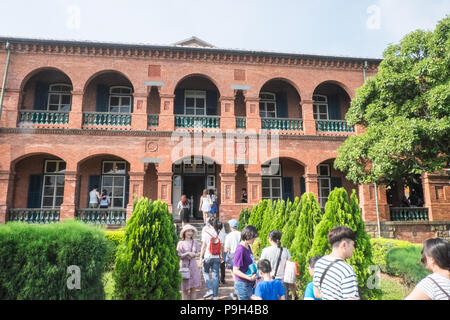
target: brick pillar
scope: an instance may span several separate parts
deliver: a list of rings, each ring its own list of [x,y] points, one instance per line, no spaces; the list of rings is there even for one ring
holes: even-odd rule
[[[247,167],[247,182],[248,204],[256,204],[260,202],[262,198],[262,181],[260,165],[254,164],[249,164]]]
[[[133,207],[134,197],[137,196],[138,200],[142,197],[143,197],[144,191],[144,179],[145,173],[143,172],[129,172],[129,195],[128,204],[126,209],[127,213],[127,220],[131,217],[133,209]]]
[[[19,106],[23,93],[19,90],[5,89],[1,115],[0,122],[0,127],[16,127],[18,120],[18,112]]]
[[[219,99],[221,111],[220,116],[220,127],[222,131],[230,130],[235,131],[236,127],[236,121],[234,112],[235,106],[235,101],[234,97],[222,97]]]
[[[13,198],[14,182],[15,173],[8,171],[0,171],[0,224],[4,224],[6,222],[7,218],[8,209],[12,208],[13,203],[12,202]]]
[[[159,130],[162,131],[174,131],[174,101],[175,95],[165,94],[160,94],[160,100],[161,106],[160,104],[159,126]]]
[[[425,203],[424,206],[428,208],[428,216],[430,221],[446,221],[450,220],[450,179],[448,175],[442,174],[435,174],[423,173],[422,176],[422,183],[424,195],[424,199]]]
[[[362,210],[362,217],[365,222],[377,222],[376,205],[375,193],[375,189],[373,184],[364,184],[362,185],[358,185],[359,197],[359,203]],[[387,202],[386,189],[384,185],[378,185],[377,188],[378,201],[379,215],[380,222],[386,221],[390,221],[390,215],[389,206]]]
[[[75,217],[76,205],[76,201],[77,179],[77,171],[68,171],[66,170],[65,174],[64,195],[64,199],[61,205],[60,210],[60,221],[68,219],[72,219]]]
[[[135,130],[147,130],[148,125],[147,114],[147,94],[145,93],[134,93],[133,96],[134,101],[133,105],[132,122],[132,129]]]
[[[157,198],[162,201],[168,204],[169,210],[169,212],[172,212],[172,172],[159,172],[157,173],[158,181],[158,189]]]
[[[305,182],[306,192],[309,192],[313,193],[317,201],[319,201],[318,179],[318,175],[316,174],[310,173],[306,173],[304,177],[305,177]]]
[[[303,128],[305,135],[317,135],[316,124],[314,117],[313,106],[314,101],[312,100],[303,100],[301,104],[302,106]]]
[[[246,129],[249,130],[256,130],[256,132],[259,132],[261,128],[261,120],[259,112],[259,101],[260,101],[259,97],[247,97],[245,98],[246,110]]]
[[[71,110],[69,114],[69,124],[68,124],[70,129],[81,129],[83,124],[83,110],[82,106],[83,100],[83,91],[72,91],[72,99]]]

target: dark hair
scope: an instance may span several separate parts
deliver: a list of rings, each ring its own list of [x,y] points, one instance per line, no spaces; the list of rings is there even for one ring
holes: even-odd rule
[[[259,270],[263,273],[270,273],[272,270],[270,261],[266,259],[262,259],[258,261],[257,266],[258,270]]]
[[[426,265],[426,256],[433,258],[435,262],[440,268],[445,270],[450,271],[450,245],[448,241],[440,238],[432,238],[434,239],[429,239],[425,241],[422,251],[422,257],[421,262]]]
[[[253,239],[257,237],[258,235],[257,228],[252,225],[247,225],[246,228],[245,226],[241,232],[241,241],[245,241]]]
[[[276,230],[272,230],[269,234],[269,239],[270,239],[275,242],[276,242],[278,248],[282,247],[281,246],[281,239],[282,235],[280,231],[275,229]]]
[[[215,192],[214,189],[210,189],[209,192],[210,195],[214,195]]]
[[[328,237],[329,242],[332,247],[337,246],[343,241],[351,240],[355,241],[356,239],[356,233],[349,228],[345,226],[339,226],[330,230]]]
[[[93,189],[98,189],[98,185],[94,185]]]
[[[317,261],[321,258],[323,257],[321,256],[313,256],[315,257],[311,257],[308,261],[308,264],[310,268],[314,268]]]
[[[216,214],[210,214],[208,219],[208,223],[214,228],[218,235],[222,228],[222,224],[215,215]]]
[[[107,195],[107,191],[105,188],[102,192],[102,196],[105,195]]]

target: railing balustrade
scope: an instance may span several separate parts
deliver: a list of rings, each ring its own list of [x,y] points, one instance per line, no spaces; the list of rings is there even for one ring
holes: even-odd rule
[[[303,129],[302,125],[303,123],[302,119],[277,118],[261,118],[261,129],[274,130],[296,131],[302,131]]]
[[[316,120],[316,130],[319,132],[343,132],[347,133],[354,132],[354,128],[353,126],[349,126],[345,120]]]
[[[414,207],[391,207],[390,209],[391,221],[424,221],[429,220],[428,215],[428,208]]]
[[[220,128],[220,116],[199,116],[179,115],[175,115],[175,127],[178,128]]]
[[[20,209],[8,209],[8,221],[11,222],[17,221],[22,222],[26,222],[32,224],[45,224],[55,222],[59,222],[60,218],[60,209],[48,209],[42,208],[44,209],[36,208],[38,209],[30,208],[24,208]]]
[[[43,125],[55,125],[68,124],[69,120],[69,112],[57,111],[49,111],[27,110],[19,110],[19,123],[29,123]]]

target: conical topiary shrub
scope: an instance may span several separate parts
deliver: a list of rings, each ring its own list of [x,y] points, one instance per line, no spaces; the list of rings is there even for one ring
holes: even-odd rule
[[[290,250],[292,256],[292,260],[299,264],[298,269],[300,272],[299,279],[300,277],[300,285],[297,289],[302,295],[308,281],[311,281],[310,276],[307,270],[307,255],[311,248],[314,236],[314,232],[322,217],[322,211],[313,193],[304,193],[301,199],[298,222],[298,226],[295,232],[293,241]]]
[[[132,215],[127,224],[124,240],[118,250],[113,277],[115,281],[114,297],[118,299],[133,300],[131,299],[170,300],[180,299],[180,292],[181,276],[179,272],[179,260],[176,249],[177,237],[172,216],[169,212],[167,204],[160,201],[153,202],[146,198],[141,198],[136,204]]]
[[[248,223],[250,225],[254,225],[258,232],[261,230],[263,223],[264,216],[266,208],[271,205],[271,201],[269,200],[261,200],[251,211],[250,217]]]
[[[296,197],[294,202],[290,209],[289,217],[282,230],[282,237],[281,242],[282,246],[287,248],[290,251],[292,243],[295,237],[297,228],[298,226],[302,202]]]
[[[372,261],[372,250],[368,235],[365,231],[361,213],[355,191],[353,191],[349,203],[348,194],[344,188],[335,188],[330,194],[327,202],[325,206],[325,213],[315,231],[312,247],[306,259],[315,256],[323,256],[329,254],[332,249],[328,241],[328,234],[331,229],[338,226],[346,226],[356,232],[355,248],[352,258],[347,261],[352,266],[355,271],[358,283],[360,297],[363,299],[373,299],[379,297],[381,292],[377,289],[369,289],[367,285],[367,281],[370,275],[368,271],[369,266],[374,265]]]
[[[239,216],[238,226],[238,230],[240,231],[249,224],[250,214],[251,216],[251,211],[248,207],[246,208],[241,210],[241,212]]]

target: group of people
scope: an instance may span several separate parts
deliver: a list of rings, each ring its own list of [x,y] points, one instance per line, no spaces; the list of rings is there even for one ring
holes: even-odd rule
[[[111,201],[109,195],[107,194],[107,190],[103,190],[101,196],[98,190],[98,186],[94,186],[94,187],[89,193],[89,208],[96,208],[105,209],[110,207]]]
[[[189,276],[183,279],[181,290],[185,300],[196,299],[195,291],[202,286],[200,270],[195,259],[201,257],[201,267],[207,290],[203,298],[218,299],[219,271],[222,283],[225,277],[221,265],[232,272],[234,279],[234,292],[230,294],[233,300],[286,300],[295,298],[295,284],[285,282],[285,270],[291,256],[287,248],[281,246],[281,232],[273,229],[269,235],[270,246],[262,250],[260,259],[256,263],[251,246],[259,234],[253,225],[246,226],[240,233],[238,229],[238,222],[234,219],[228,221],[231,231],[227,235],[223,230],[223,225],[215,215],[210,215],[202,231],[201,246],[193,238],[197,230],[187,223],[181,231],[177,250],[180,257],[180,267],[189,267]],[[355,249],[356,233],[346,226],[340,226],[332,229],[327,236],[332,250],[329,255],[312,257],[308,262],[308,268],[313,281],[307,284],[303,300],[360,300],[355,270],[345,260],[351,258]],[[432,273],[420,281],[413,290],[405,299],[424,300],[450,300],[450,245],[447,240],[435,238],[424,241],[421,261]]]
[[[205,224],[207,219],[209,214],[214,214],[218,217],[218,210],[217,197],[214,189],[209,189],[211,190],[204,189],[202,195],[200,199],[199,210],[203,215],[203,220]],[[190,221],[190,216],[191,204],[185,193],[183,194],[177,206],[178,213],[180,217],[182,222],[182,226],[183,226]]]

